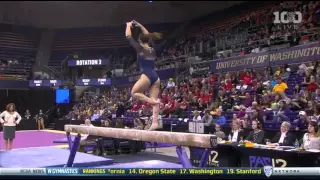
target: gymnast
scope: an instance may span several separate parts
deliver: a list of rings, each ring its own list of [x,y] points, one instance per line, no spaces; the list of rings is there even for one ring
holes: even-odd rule
[[[139,63],[141,75],[138,81],[134,85],[131,91],[132,97],[141,101],[146,102],[153,106],[153,117],[152,124],[148,130],[154,130],[158,128],[158,122],[159,106],[160,102],[158,99],[160,88],[160,80],[155,70],[156,51],[154,45],[153,40],[158,40],[162,38],[162,35],[159,33],[149,33],[147,29],[139,23],[133,20],[133,21],[127,23],[126,29],[125,33],[126,37],[137,52],[137,58]],[[136,41],[132,36],[131,28],[136,27],[141,29],[141,32],[139,36],[139,42]],[[148,88],[150,97],[147,97],[144,93]]]
[[[21,120],[21,116],[16,112],[15,105],[12,103],[11,103],[6,106],[6,111],[2,112],[0,115],[0,121],[3,125],[3,132],[5,151],[12,150],[13,145],[13,141],[15,137],[16,126]]]

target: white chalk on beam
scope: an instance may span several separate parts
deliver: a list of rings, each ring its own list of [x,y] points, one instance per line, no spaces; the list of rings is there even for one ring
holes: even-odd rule
[[[82,134],[89,134],[89,135],[105,137],[122,139],[151,142],[168,143],[184,146],[200,147],[205,148],[211,148],[217,146],[217,139],[215,135],[207,134],[184,133],[178,132],[156,131],[139,130],[133,129],[108,128],[104,127],[90,127],[75,125],[65,125],[65,130],[66,132]]]

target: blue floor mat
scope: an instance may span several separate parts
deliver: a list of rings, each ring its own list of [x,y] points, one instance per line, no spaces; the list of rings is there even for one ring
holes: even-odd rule
[[[52,147],[38,147],[34,148],[30,148],[13,150],[5,152],[0,152],[0,167],[21,168],[32,168],[59,167],[63,167],[67,162],[69,155],[70,151],[67,149],[63,149]],[[77,152],[74,163],[74,167],[87,167],[98,166],[109,165],[114,163],[113,159],[106,158],[92,155],[84,153]]]

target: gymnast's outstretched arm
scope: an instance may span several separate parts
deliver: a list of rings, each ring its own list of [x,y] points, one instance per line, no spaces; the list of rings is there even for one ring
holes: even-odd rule
[[[135,48],[137,52],[141,50],[141,48],[140,44],[133,39],[131,30],[132,24],[132,22],[128,22],[126,28],[125,35],[127,39],[128,39],[131,45]]]
[[[131,22],[136,26],[140,28],[142,33],[145,34],[149,34],[149,32],[143,25],[138,22],[134,20]]]

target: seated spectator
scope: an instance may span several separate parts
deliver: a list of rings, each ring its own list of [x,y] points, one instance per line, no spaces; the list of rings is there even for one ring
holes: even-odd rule
[[[140,111],[139,112],[139,116],[142,117],[150,117],[152,115],[152,111],[151,110],[148,106],[144,105],[142,105],[142,107]]]
[[[249,134],[247,138],[246,137],[245,142],[251,142],[259,144],[263,144],[264,142],[264,131],[261,130],[261,125],[259,121],[255,120],[253,120],[252,123],[252,129],[253,129]]]
[[[218,124],[222,126],[223,125],[226,123],[226,119],[225,116],[222,115],[222,109],[218,108],[213,114],[213,123],[211,124]]]
[[[164,105],[162,102],[160,105],[159,115],[164,118],[168,118],[170,114],[171,111],[170,110],[169,105]]]
[[[319,122],[320,118],[320,105],[318,102],[314,107],[314,113],[312,117],[309,118],[314,121]]]
[[[239,125],[241,121],[240,119],[239,119],[237,114],[233,114],[232,121],[236,121]]]
[[[304,134],[303,138],[303,142],[302,147],[307,150],[309,149],[313,149],[320,150],[320,138],[318,134],[319,126],[318,128],[317,122],[313,121],[310,121],[308,127],[308,132]]]
[[[288,66],[286,69],[285,67],[285,72],[283,73],[282,78],[284,80],[288,80],[291,74],[291,70]]]
[[[173,79],[174,78],[170,78],[167,84],[166,88],[171,88],[175,87],[175,83]]]
[[[175,108],[171,113],[171,117],[176,118],[187,118],[187,114],[185,110],[181,108],[181,103],[176,103]]]
[[[280,93],[286,92],[285,91],[287,88],[288,90],[288,87],[286,83],[282,81],[283,80],[279,78],[277,83],[273,88],[273,92]]]
[[[223,112],[224,111],[232,110],[234,103],[234,97],[233,99],[230,95],[228,96],[227,97],[223,102],[220,102],[223,104],[221,104]]]
[[[92,139],[93,137],[88,134],[83,134],[85,135],[82,135],[79,146],[79,150],[80,152],[84,152],[85,150],[84,148],[88,145],[92,144],[96,144],[97,143],[93,140]],[[85,122],[86,123],[81,125],[83,126],[94,127],[91,123],[90,119],[86,119]]]
[[[283,122],[281,126],[280,131],[271,141],[272,142],[268,142],[267,145],[280,146],[293,146],[294,144],[294,136],[289,132],[291,125],[289,122]]]
[[[278,79],[277,81],[278,77],[276,76],[274,76],[270,83],[270,89],[273,89],[274,87],[278,82]]]
[[[225,133],[221,130],[221,126],[219,124],[215,124],[215,131],[216,132],[212,133],[218,137],[216,138],[225,139]]]
[[[211,114],[210,116],[210,111],[209,110],[205,110],[205,113],[203,117],[202,118],[201,122],[204,123],[205,126],[210,126],[216,123],[213,121],[213,118]]]
[[[231,126],[231,130],[228,137],[228,141],[233,142],[242,142],[244,137],[244,133],[242,129],[241,131],[239,124],[235,121],[234,120]]]
[[[122,119],[116,119],[115,129],[116,128],[125,128],[124,124]]]
[[[203,101],[204,100],[200,98],[198,101],[198,103],[197,110],[202,111],[203,111],[207,108],[207,104]]]
[[[143,130],[144,129],[144,125],[143,124],[139,118],[135,118],[134,121],[134,125],[133,129]]]
[[[308,101],[307,104],[307,108],[305,110],[306,114],[308,117],[313,116],[314,112],[314,107],[315,105],[313,101]]]
[[[109,120],[103,120],[105,121],[101,121],[101,126],[104,127],[111,127],[111,121]]]
[[[283,101],[283,100],[279,102],[279,109],[278,111],[274,111],[274,123],[279,123],[285,121],[289,121],[289,117],[288,116],[291,111],[289,109],[286,104],[286,101]]]
[[[187,98],[183,98],[183,100],[181,104],[181,108],[185,111],[189,110],[188,109],[188,103],[186,99]]]
[[[91,116],[91,120],[94,121],[99,119],[100,115],[100,114],[99,110],[96,110],[94,114]]]
[[[308,125],[309,121],[308,117],[305,111],[300,111],[298,117],[299,115],[299,119],[295,120],[296,121],[293,121],[297,123],[296,130],[307,130]]]
[[[31,116],[31,115],[28,109],[27,109],[24,116],[26,119],[27,120],[29,120]]]
[[[234,106],[235,109],[240,110],[241,108],[245,108],[245,109],[251,106],[253,101],[254,101],[251,95],[247,92],[245,95],[245,99],[243,100],[241,105],[239,106]]]
[[[197,122],[198,120],[200,122],[202,119],[200,115],[200,112],[196,110],[193,112],[193,121]]]
[[[304,97],[302,94],[297,94],[295,99],[292,99],[292,103],[291,101],[292,106],[292,110],[296,111],[299,110],[303,110],[307,108],[307,102],[308,102]]]

